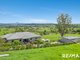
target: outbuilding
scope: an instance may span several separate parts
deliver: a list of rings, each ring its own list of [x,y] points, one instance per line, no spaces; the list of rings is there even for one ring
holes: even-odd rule
[[[68,36],[66,37],[64,37],[60,40],[57,42],[66,43],[76,43],[80,42],[80,37]]]

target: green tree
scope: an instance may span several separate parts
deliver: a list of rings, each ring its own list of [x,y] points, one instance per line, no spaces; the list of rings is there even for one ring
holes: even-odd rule
[[[45,29],[43,32],[44,35],[47,35],[48,33]]]
[[[67,14],[60,14],[60,16],[58,16],[57,21],[58,24],[57,25],[58,30],[61,36],[62,38],[66,32],[69,31],[69,30],[71,26],[71,17]]]
[[[22,27],[16,27],[15,30],[15,32],[24,32],[24,28]]]

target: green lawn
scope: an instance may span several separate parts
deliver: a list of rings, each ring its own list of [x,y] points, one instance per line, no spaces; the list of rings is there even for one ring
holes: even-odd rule
[[[52,41],[55,41],[60,39],[60,34],[51,34],[47,35],[44,35],[43,38],[48,39]]]
[[[34,49],[22,50],[12,51],[4,52],[0,52],[0,54],[4,54],[7,53],[11,55],[7,57],[0,57],[0,60],[80,60],[80,58],[62,58],[62,54],[80,54],[80,44],[73,44],[71,45],[58,46],[54,47],[42,48]]]

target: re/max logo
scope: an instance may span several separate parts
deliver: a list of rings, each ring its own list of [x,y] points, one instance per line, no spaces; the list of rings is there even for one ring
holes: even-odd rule
[[[80,54],[62,54],[62,58],[80,58]]]

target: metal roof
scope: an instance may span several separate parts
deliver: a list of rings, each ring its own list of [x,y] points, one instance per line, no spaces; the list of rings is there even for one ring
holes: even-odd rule
[[[18,32],[14,33],[8,34],[2,36],[2,38],[6,38],[8,40],[21,39],[26,39],[36,37],[40,37],[42,36],[29,32]]]
[[[73,43],[73,41],[71,40],[66,40],[68,39],[64,40],[59,40],[59,42],[66,43]]]
[[[62,38],[69,39],[76,39],[80,38],[80,37],[69,36],[66,36]]]
[[[59,40],[59,42],[66,43],[72,43],[80,41],[80,37],[75,37],[70,36],[66,37],[62,38],[64,39]]]

